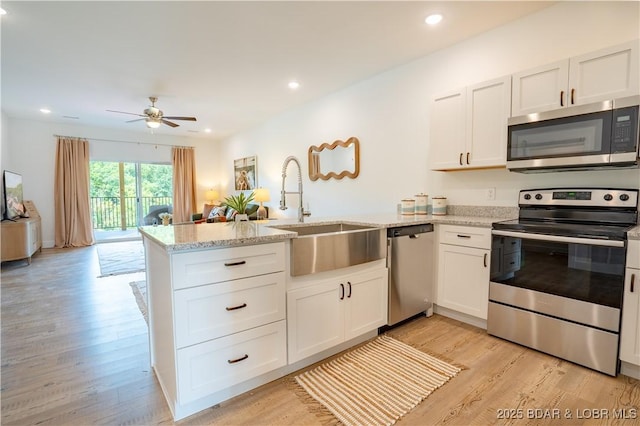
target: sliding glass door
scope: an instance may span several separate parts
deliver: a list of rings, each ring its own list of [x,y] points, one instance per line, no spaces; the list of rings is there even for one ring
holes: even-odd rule
[[[160,222],[159,214],[165,212],[172,213],[172,166],[168,164],[136,163],[97,161],[91,161],[90,178],[91,185],[90,194],[94,233],[97,241],[138,238],[137,227],[141,225],[151,225]]]

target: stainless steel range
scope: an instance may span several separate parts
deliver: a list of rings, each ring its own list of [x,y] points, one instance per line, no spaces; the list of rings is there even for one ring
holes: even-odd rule
[[[519,219],[494,223],[492,233],[491,279],[489,292],[488,333],[614,376],[619,372],[618,351],[626,255],[626,232],[638,223],[638,190],[589,188],[559,188],[521,191],[519,197]]]

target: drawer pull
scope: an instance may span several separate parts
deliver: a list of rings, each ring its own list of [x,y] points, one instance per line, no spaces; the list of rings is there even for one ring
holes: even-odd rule
[[[564,106],[564,91],[561,91],[560,94],[560,106]]]
[[[630,292],[634,293],[635,281],[635,274],[633,274],[631,275]]]
[[[237,266],[241,265],[246,264],[246,261],[245,260],[234,262],[224,263],[224,266],[229,267],[233,266]]]
[[[463,238],[468,239],[472,237],[469,235],[457,234],[458,239],[459,238]]]
[[[230,364],[232,364],[248,359],[248,354],[245,354],[245,355],[241,357],[236,359],[226,361]]]
[[[352,294],[352,286],[350,282],[347,282],[349,291],[348,290],[348,294],[347,298],[350,298]]]
[[[487,260],[488,256],[487,253],[485,253],[483,259],[483,264],[485,268],[489,265],[487,265]]]
[[[462,166],[463,164],[463,153],[460,153],[459,158],[459,165]]]
[[[340,300],[344,300],[345,294],[345,288],[343,283],[340,283],[341,292],[340,293]]]
[[[241,305],[230,307],[228,307],[224,308],[228,311],[231,311],[244,308],[248,306],[246,305],[248,304],[244,303]]]
[[[575,103],[574,94],[575,96],[575,90],[573,87],[571,90],[571,105],[574,105]]]
[[[469,165],[470,163],[469,159],[470,155],[470,152],[467,152],[466,155],[466,164]]]

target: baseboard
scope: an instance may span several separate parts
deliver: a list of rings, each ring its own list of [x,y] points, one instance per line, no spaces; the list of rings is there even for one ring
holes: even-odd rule
[[[480,328],[486,331],[487,327],[487,321],[483,319],[466,314],[436,305],[435,304],[433,312],[440,315],[463,322]]]

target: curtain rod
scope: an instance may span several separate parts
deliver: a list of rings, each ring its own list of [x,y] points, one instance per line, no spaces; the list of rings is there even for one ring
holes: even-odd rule
[[[53,134],[54,137],[75,138],[85,139],[93,141],[112,142],[121,143],[125,143],[143,145],[147,145],[158,146],[158,145],[171,147],[182,148],[195,148],[191,146],[170,145],[160,144],[159,143],[141,142],[121,140],[105,139],[96,138],[92,138],[73,136]]]

